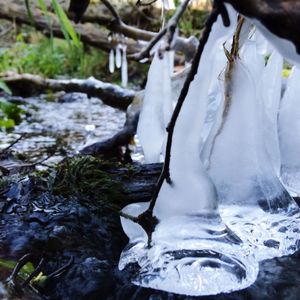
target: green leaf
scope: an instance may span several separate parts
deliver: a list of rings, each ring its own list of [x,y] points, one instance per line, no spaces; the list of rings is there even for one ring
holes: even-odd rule
[[[55,12],[59,19],[62,31],[68,41],[70,39],[67,37],[70,37],[77,48],[81,48],[81,44],[77,34],[75,30],[67,16],[64,11],[60,5],[57,0],[51,0],[52,5]]]
[[[5,82],[1,80],[0,81],[0,90],[2,90],[6,93],[10,95],[13,93],[11,91]]]
[[[20,271],[20,276],[24,279],[28,278],[30,274],[34,271],[34,267],[32,263],[31,264],[30,262],[25,265],[24,265]],[[15,267],[16,263],[15,261],[9,260],[4,259],[0,258],[0,267],[11,270]]]
[[[4,99],[0,99],[0,109],[2,112],[5,118],[2,118],[2,124],[7,124],[8,127],[12,126],[12,128],[15,124],[19,124],[22,120],[21,116],[23,112],[23,110],[19,108],[16,104],[10,103]]]
[[[35,23],[34,17],[31,10],[29,0],[25,0],[25,2],[26,8],[30,23],[33,24]]]

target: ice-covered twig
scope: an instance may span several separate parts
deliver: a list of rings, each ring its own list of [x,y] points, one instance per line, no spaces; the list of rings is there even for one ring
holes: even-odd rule
[[[226,17],[228,21],[229,19],[227,11],[224,13],[224,5],[219,5],[220,2],[215,1],[213,9],[208,18],[199,41],[199,45],[194,58],[191,69],[189,73],[182,89],[176,106],[172,116],[171,120],[167,129],[168,133],[164,166],[155,188],[150,204],[147,210],[143,213],[137,217],[133,217],[120,213],[125,218],[130,219],[134,222],[138,224],[144,229],[148,236],[148,245],[151,241],[151,237],[154,230],[158,222],[157,218],[153,214],[153,210],[155,206],[159,193],[163,184],[165,180],[171,184],[170,168],[171,152],[172,142],[175,125],[184,102],[189,90],[190,85],[194,79],[197,72],[198,68],[205,46],[207,42],[214,23],[215,23],[220,13],[224,14],[223,21],[225,20],[224,25],[229,25],[229,22],[226,22]]]
[[[210,158],[212,154],[217,137],[219,136],[223,128],[227,118],[230,109],[232,97],[232,80],[235,63],[239,53],[240,45],[240,36],[241,32],[245,19],[239,15],[238,18],[238,22],[235,34],[234,33],[232,45],[230,52],[225,48],[225,45],[223,45],[225,54],[228,60],[227,67],[225,71],[225,78],[224,107],[222,115],[222,120],[220,125],[212,141],[212,145],[210,151],[208,159],[210,165]],[[209,164],[208,167],[209,169]]]
[[[146,48],[139,53],[135,54],[132,55],[133,58],[137,60],[141,60],[150,56],[150,53],[153,48],[161,39],[164,36],[168,33],[168,48],[170,48],[170,45],[173,40],[175,32],[176,29],[178,24],[190,1],[191,0],[184,0],[178,8],[175,13],[164,28],[154,37],[153,37],[149,43]]]

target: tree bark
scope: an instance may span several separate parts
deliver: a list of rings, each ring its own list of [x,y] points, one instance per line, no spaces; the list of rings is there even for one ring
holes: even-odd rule
[[[117,22],[109,16],[98,16],[96,25],[88,23],[84,24],[72,24],[80,37],[81,41],[85,44],[99,48],[107,52],[119,42],[116,40],[109,41],[108,35],[109,31],[122,34],[128,38],[125,41],[129,58],[134,54],[140,52],[145,48],[147,44],[157,33],[143,30],[127,25],[123,22]],[[34,22],[31,21],[25,8],[25,5],[21,5],[5,1],[6,0],[0,0],[0,18],[1,18],[13,21],[19,24],[25,24],[33,26],[44,34],[48,36],[50,35],[49,22],[40,9],[33,7],[32,9],[32,13],[34,17]],[[195,37],[185,38],[177,37],[174,46],[175,49],[184,53],[189,61],[191,60],[197,46],[195,43]],[[64,38],[59,22],[56,16],[49,11],[49,16],[51,17],[52,29],[52,33],[55,37]],[[100,28],[99,25],[106,27],[106,29]]]
[[[32,24],[26,11],[25,6],[18,5],[4,0],[0,0],[0,18],[1,18],[13,21],[19,24],[26,24],[34,26],[37,30],[41,31],[46,35],[50,35],[49,25],[47,19],[39,9],[33,8],[32,11],[34,17],[34,21]],[[73,24],[76,31],[79,35],[83,43],[108,51],[112,48],[114,41],[110,42],[108,39],[108,32],[102,31],[99,27],[92,24]],[[128,54],[133,54],[142,50],[143,43],[131,39],[126,40]],[[53,35],[57,37],[64,38],[59,22],[56,16],[50,13],[49,14],[51,17]]]

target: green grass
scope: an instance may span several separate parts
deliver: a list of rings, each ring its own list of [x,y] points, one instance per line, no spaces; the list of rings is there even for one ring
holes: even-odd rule
[[[26,42],[26,39],[24,35],[20,34],[17,38],[15,43],[10,47],[0,49],[0,72],[13,71],[20,73],[29,73],[41,75],[46,77],[53,78],[62,76],[67,77],[77,77],[81,78],[90,76],[95,73],[97,74],[105,62],[105,55],[103,52],[94,50],[86,51],[76,47],[70,47],[70,44],[66,41],[58,39],[54,39],[52,40],[45,37],[40,37],[33,43]]]

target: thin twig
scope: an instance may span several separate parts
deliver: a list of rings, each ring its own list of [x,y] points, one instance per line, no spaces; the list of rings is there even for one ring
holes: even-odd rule
[[[101,1],[108,9],[111,13],[115,19],[116,22],[121,23],[121,18],[118,13],[110,2],[106,0],[101,0]]]
[[[17,276],[19,272],[23,267],[24,266],[30,261],[33,256],[33,254],[31,253],[27,253],[18,261],[13,270],[10,276],[7,281],[12,283],[15,284],[15,281]]]
[[[157,0],[153,0],[147,3],[143,3],[142,0],[138,0],[136,3],[137,6],[148,6],[154,4],[156,1],[157,3]]]
[[[5,153],[15,145],[26,136],[26,133],[22,133],[24,134],[20,134],[22,135],[18,138],[7,147],[1,150],[0,155],[3,155]]]
[[[190,1],[191,0],[186,0],[182,2],[175,14],[168,23],[167,28],[168,26],[167,41],[167,49],[168,51],[171,47],[172,42],[174,38],[175,32],[179,22],[183,14],[187,8]]]
[[[38,275],[41,271],[41,270],[45,263],[45,259],[43,258],[42,258],[39,263],[37,267],[35,269],[23,283],[22,286],[23,288],[27,286],[25,285],[28,285],[32,279]]]
[[[71,267],[71,266],[74,262],[74,258],[75,257],[71,256],[70,260],[64,265],[52,273],[47,276],[46,280],[49,280],[55,277],[57,277],[64,273],[67,269]]]
[[[230,53],[223,44],[224,51],[228,61],[225,73],[225,83],[224,102],[222,116],[221,123],[217,131],[212,140],[211,147],[208,157],[208,164],[207,168],[209,169],[211,166],[211,157],[214,150],[215,145],[217,138],[221,133],[223,129],[229,113],[231,105],[232,95],[232,78],[234,70],[236,60],[238,56],[240,47],[240,35],[245,19],[239,15],[238,20],[237,27],[233,39]]]
[[[175,13],[164,28],[159,32],[158,32],[156,36],[151,39],[146,48],[139,53],[129,56],[137,60],[141,60],[150,56],[150,53],[154,46],[160,41],[162,37],[169,33],[168,40],[168,48],[170,48],[170,45],[174,37],[175,31],[177,27],[178,23],[186,9],[190,0],[184,0],[178,8]]]

